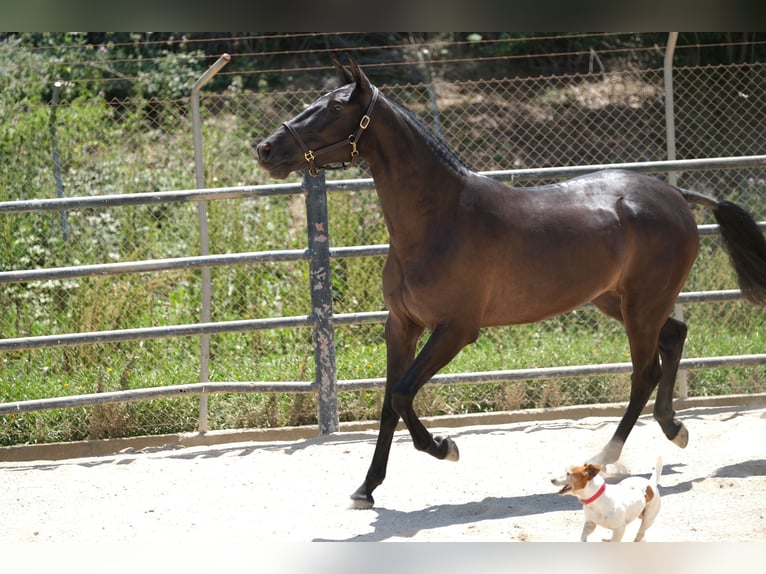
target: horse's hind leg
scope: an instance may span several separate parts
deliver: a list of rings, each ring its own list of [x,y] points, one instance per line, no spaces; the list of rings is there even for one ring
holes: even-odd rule
[[[685,426],[676,419],[672,404],[676,377],[687,333],[687,326],[682,322],[673,318],[669,318],[661,330],[659,340],[659,349],[662,362],[662,372],[657,391],[657,395],[654,410],[654,416],[660,425],[667,438],[683,449],[688,443],[688,432]]]
[[[668,315],[660,305],[640,305],[636,302],[622,301],[617,294],[610,294],[593,301],[597,307],[607,314],[620,320],[624,323],[630,346],[633,369],[629,402],[626,411],[610,441],[591,461],[603,464],[612,463],[618,460],[625,442],[662,375],[659,359],[659,334]],[[617,307],[619,301],[619,312]]]

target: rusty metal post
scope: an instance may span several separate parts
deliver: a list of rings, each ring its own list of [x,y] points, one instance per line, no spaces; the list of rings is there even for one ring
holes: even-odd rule
[[[339,421],[337,391],[337,379],[333,319],[333,300],[331,278],[329,233],[325,171],[319,170],[318,176],[311,176],[307,170],[304,177],[304,185],[306,192],[306,210],[308,229],[308,245],[310,253],[310,279],[315,367],[315,380],[313,384],[318,390],[318,423],[320,435],[328,434],[339,431]]]

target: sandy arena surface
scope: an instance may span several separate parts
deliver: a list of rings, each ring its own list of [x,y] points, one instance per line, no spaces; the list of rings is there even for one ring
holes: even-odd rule
[[[50,461],[0,462],[0,545],[43,541],[73,543],[166,543],[245,544],[254,542],[371,541],[565,542],[578,540],[583,518],[581,506],[573,497],[557,495],[550,479],[570,464],[579,463],[602,447],[613,431],[619,418],[610,416],[570,420],[552,420],[431,430],[451,435],[461,449],[459,462],[440,461],[413,449],[407,431],[396,432],[386,481],[375,492],[376,506],[369,510],[350,510],[348,495],[361,483],[373,451],[376,431],[348,432],[296,441],[232,443],[214,446],[150,448],[104,456]],[[665,439],[652,417],[643,416],[631,434],[620,462],[627,472],[648,476],[659,454],[666,464],[661,479],[662,511],[647,535],[647,541],[766,541],[766,407],[696,407],[679,412],[691,434],[687,449],[679,449]],[[598,528],[590,540],[599,541],[609,533]],[[631,540],[638,525],[630,525],[624,539]]]

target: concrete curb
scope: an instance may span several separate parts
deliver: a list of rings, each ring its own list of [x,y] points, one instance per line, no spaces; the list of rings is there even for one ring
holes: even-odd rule
[[[207,446],[244,442],[267,442],[303,440],[319,436],[317,426],[302,426],[259,429],[243,429],[212,431],[205,433],[183,433],[108,439],[0,447],[0,462],[18,462],[38,460],[56,460],[113,455],[127,450],[133,452],[148,448],[188,447]],[[517,422],[622,416],[627,403],[605,403],[599,404],[470,414],[423,417],[428,426],[434,428],[450,428],[489,425],[499,425]],[[695,408],[730,407],[766,407],[766,393],[677,399],[673,402],[677,412]],[[345,433],[378,430],[378,421],[341,422],[339,433]],[[650,414],[654,405],[651,401],[641,414]],[[401,422],[398,429],[405,428]]]

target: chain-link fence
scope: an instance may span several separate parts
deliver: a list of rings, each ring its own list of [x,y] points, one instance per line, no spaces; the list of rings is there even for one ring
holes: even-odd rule
[[[667,156],[662,70],[651,69],[546,77],[398,84],[375,83],[388,95],[420,114],[474,170],[487,170],[661,160]],[[67,100],[64,92],[55,104],[18,104],[3,126],[3,153],[9,158],[0,176],[0,200],[147,192],[194,187],[192,139],[187,100],[136,99],[105,102],[102,97]],[[130,208],[91,209],[2,215],[1,271],[174,257],[199,253],[196,206],[182,203]],[[2,338],[190,323],[199,321],[200,283],[198,270],[0,284]],[[199,342],[194,337],[2,353],[1,402],[194,382],[199,374]],[[746,64],[674,69],[678,158],[745,156],[766,153],[766,64]],[[629,361],[627,343],[621,326],[586,308],[536,325],[488,330],[444,370],[454,372]],[[324,90],[244,91],[233,82],[226,92],[202,96],[204,157],[208,187],[267,183],[255,162],[251,145],[301,109]],[[196,425],[196,400],[152,401],[0,417],[0,444],[193,430]],[[424,388],[416,406],[423,415],[623,400],[628,397],[628,375]],[[310,314],[307,265],[303,261],[212,268],[212,321]],[[314,373],[311,334],[306,328],[220,335],[211,337],[210,381],[310,381]],[[208,209],[211,254],[305,247],[305,205],[300,195],[210,202]],[[766,313],[741,302],[701,303],[685,309],[690,331],[686,356],[763,353]],[[307,424],[316,422],[316,399],[311,395],[235,394],[210,396],[210,429]],[[333,247],[385,243],[387,235],[373,190],[330,194],[330,236]],[[333,294],[336,313],[384,310],[380,289],[381,256],[333,261]],[[680,175],[679,185],[740,202],[760,220],[766,218],[766,173],[755,169],[695,171]],[[338,379],[383,377],[386,369],[381,324],[336,327]],[[762,392],[764,367],[743,367],[689,372],[690,395]],[[686,290],[733,289],[737,284],[715,236],[705,238]],[[340,420],[377,418],[382,397],[379,391],[341,392]],[[339,174],[339,178],[369,177],[363,164]]]

